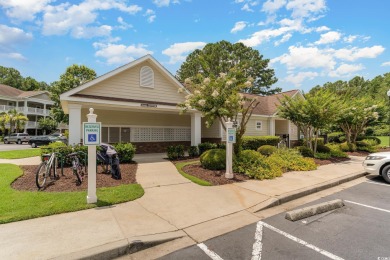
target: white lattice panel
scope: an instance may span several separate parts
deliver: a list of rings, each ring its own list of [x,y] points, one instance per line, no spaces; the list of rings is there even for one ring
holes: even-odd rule
[[[164,141],[174,141],[175,139],[175,129],[171,128],[165,128],[164,131]]]
[[[151,142],[149,141],[157,142],[180,141],[191,141],[191,130],[188,128],[131,128],[132,133],[132,142]]]
[[[182,128],[179,128],[175,129],[175,141],[189,141],[191,138],[191,134],[190,129]]]
[[[152,128],[151,131],[151,141],[164,141],[164,129],[162,128]]]

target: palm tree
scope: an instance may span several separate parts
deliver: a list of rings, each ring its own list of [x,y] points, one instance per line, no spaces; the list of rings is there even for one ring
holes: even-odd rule
[[[10,124],[10,133],[13,133],[15,129],[17,133],[18,132],[23,129],[25,124],[28,120],[28,119],[23,113],[19,112],[18,113],[16,109],[11,109],[13,110],[8,111],[7,117],[8,115],[8,120],[5,122]]]
[[[5,133],[6,125],[8,121],[8,114],[5,112],[1,112],[0,115],[0,129],[4,136]]]

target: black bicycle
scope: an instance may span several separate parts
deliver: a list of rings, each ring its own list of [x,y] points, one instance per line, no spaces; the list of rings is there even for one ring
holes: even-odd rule
[[[78,153],[76,152],[74,152],[66,156],[72,159],[72,166],[73,174],[76,176],[77,180],[77,184],[80,185],[83,181],[85,173],[85,168],[80,161],[79,157],[78,159]]]

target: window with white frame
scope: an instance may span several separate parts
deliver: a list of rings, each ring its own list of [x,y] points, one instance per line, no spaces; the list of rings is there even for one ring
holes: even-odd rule
[[[256,130],[260,131],[261,129],[262,131],[262,124],[263,126],[262,121],[257,121],[256,120],[255,125]]]
[[[154,88],[154,73],[152,69],[148,66],[143,66],[140,71],[140,85],[141,87]]]

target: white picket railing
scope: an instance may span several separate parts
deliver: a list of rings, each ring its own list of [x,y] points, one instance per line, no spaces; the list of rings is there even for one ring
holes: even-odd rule
[[[27,111],[25,111],[24,107],[19,107],[4,105],[0,105],[0,112],[7,112],[12,109],[15,109],[19,112],[26,114],[47,115],[46,116],[50,115],[50,110],[46,109],[35,108],[31,107],[27,107]]]

